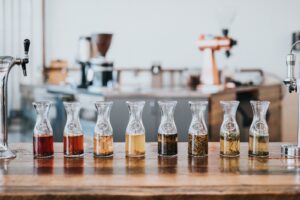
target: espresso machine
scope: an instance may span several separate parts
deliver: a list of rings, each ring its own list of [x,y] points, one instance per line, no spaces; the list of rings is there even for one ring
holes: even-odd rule
[[[113,62],[109,61],[106,59],[106,55],[110,47],[112,39],[113,34],[107,33],[102,33],[98,34],[94,34],[91,36],[92,52],[92,57],[89,62],[91,66],[91,68],[93,72],[92,81],[92,85],[87,88],[91,92],[100,93],[103,88],[107,87],[112,86],[113,76]]]
[[[30,45],[30,41],[26,38],[24,41],[24,48],[25,54],[24,58],[14,58],[10,56],[0,56],[0,81],[1,79],[0,86],[0,139],[0,159],[5,159],[14,158],[17,156],[9,149],[8,144],[8,137],[7,118],[7,114],[8,110],[7,105],[8,100],[7,99],[7,88],[9,73],[13,67],[17,65],[22,67],[24,77],[25,76],[27,76],[26,67],[26,66],[29,62],[28,54]]]
[[[219,85],[220,83],[219,73],[215,57],[215,52],[223,49],[227,58],[230,57],[230,50],[233,46],[237,45],[237,41],[232,38],[228,36],[228,29],[223,29],[223,36],[217,36],[207,35],[201,34],[198,41],[198,46],[201,52],[203,52],[203,62],[201,76],[201,83],[207,85]]]
[[[83,36],[79,38],[78,53],[76,61],[80,64],[81,68],[81,82],[78,88],[87,88],[90,84],[87,79],[87,71],[90,67],[90,62],[89,62],[92,56],[92,52],[91,37],[89,37]]]

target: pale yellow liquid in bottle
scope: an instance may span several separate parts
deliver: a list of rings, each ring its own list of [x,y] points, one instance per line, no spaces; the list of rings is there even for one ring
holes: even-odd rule
[[[125,143],[125,148],[126,156],[135,157],[143,157],[145,154],[145,134],[126,134]]]
[[[113,137],[112,135],[108,136],[103,136],[95,135],[94,138],[94,156],[112,156],[113,154]]]

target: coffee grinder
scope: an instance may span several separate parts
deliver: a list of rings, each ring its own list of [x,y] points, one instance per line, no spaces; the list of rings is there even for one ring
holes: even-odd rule
[[[81,82],[78,88],[87,88],[90,84],[87,80],[87,70],[89,66],[90,68],[90,64],[89,62],[92,56],[92,52],[91,37],[89,37],[83,36],[79,38],[79,43],[77,60],[75,61],[80,64],[81,68]]]
[[[92,57],[90,60],[90,64],[93,71],[93,76],[92,85],[88,87],[88,90],[92,92],[101,92],[102,88],[104,87],[108,87],[112,85],[113,77],[113,62],[111,62],[106,59],[106,55],[110,47],[112,39],[113,34],[107,33],[101,33],[99,34],[93,34],[91,38],[92,50]]]
[[[201,75],[201,83],[207,85],[219,85],[220,83],[219,73],[217,65],[215,58],[215,52],[224,49],[226,57],[230,57],[230,50],[233,46],[237,44],[237,41],[233,39],[228,36],[228,29],[223,29],[223,36],[219,36],[203,35],[205,34],[200,35],[198,42],[198,46],[201,52],[202,50],[203,54],[203,63]]]

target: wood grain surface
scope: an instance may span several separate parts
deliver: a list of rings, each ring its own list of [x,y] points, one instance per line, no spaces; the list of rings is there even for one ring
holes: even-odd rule
[[[205,158],[188,158],[187,153],[187,143],[179,143],[179,153],[177,157],[165,158],[157,156],[157,143],[148,143],[146,149],[146,157],[142,159],[125,158],[124,149],[124,143],[114,143],[115,153],[113,158],[93,159],[92,148],[87,147],[85,157],[81,159],[64,159],[62,151],[62,143],[55,144],[55,157],[51,159],[32,159],[32,144],[12,144],[11,148],[17,153],[17,159],[0,161],[0,199],[93,199],[204,199],[284,199],[300,199],[300,160],[282,158],[280,154],[280,143],[270,143],[270,158],[264,159],[247,158],[247,143],[241,143],[241,156],[237,158],[220,158],[219,153],[219,143],[209,143],[209,156]]]

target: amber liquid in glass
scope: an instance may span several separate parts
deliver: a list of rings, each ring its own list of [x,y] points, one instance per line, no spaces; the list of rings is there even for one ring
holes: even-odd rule
[[[177,155],[177,143],[178,139],[177,138],[177,134],[162,134],[158,133],[158,153],[159,155],[168,156],[172,156]]]
[[[51,135],[40,135],[38,136],[33,136],[33,149],[34,157],[37,158],[48,157],[52,157],[54,152],[53,143],[53,136]]]
[[[208,153],[208,136],[207,134],[203,135],[188,134],[188,154],[192,156],[206,156]]]
[[[64,135],[63,144],[64,142],[64,155],[67,157],[76,157],[83,156],[84,152],[84,136],[82,135]]]
[[[145,156],[145,134],[126,134],[125,141],[125,148],[126,156],[135,157],[141,157]]]
[[[228,134],[225,138],[222,134],[220,137],[220,154],[221,156],[230,157],[234,157],[239,156],[240,152],[240,136],[239,134],[231,133],[233,134]]]
[[[269,155],[268,145],[269,143],[269,136],[257,136],[249,135],[249,150],[248,152],[250,156],[252,156],[265,157]]]
[[[103,136],[95,135],[93,140],[94,142],[94,156],[105,157],[114,155],[113,154],[113,137],[112,135],[108,136]]]

